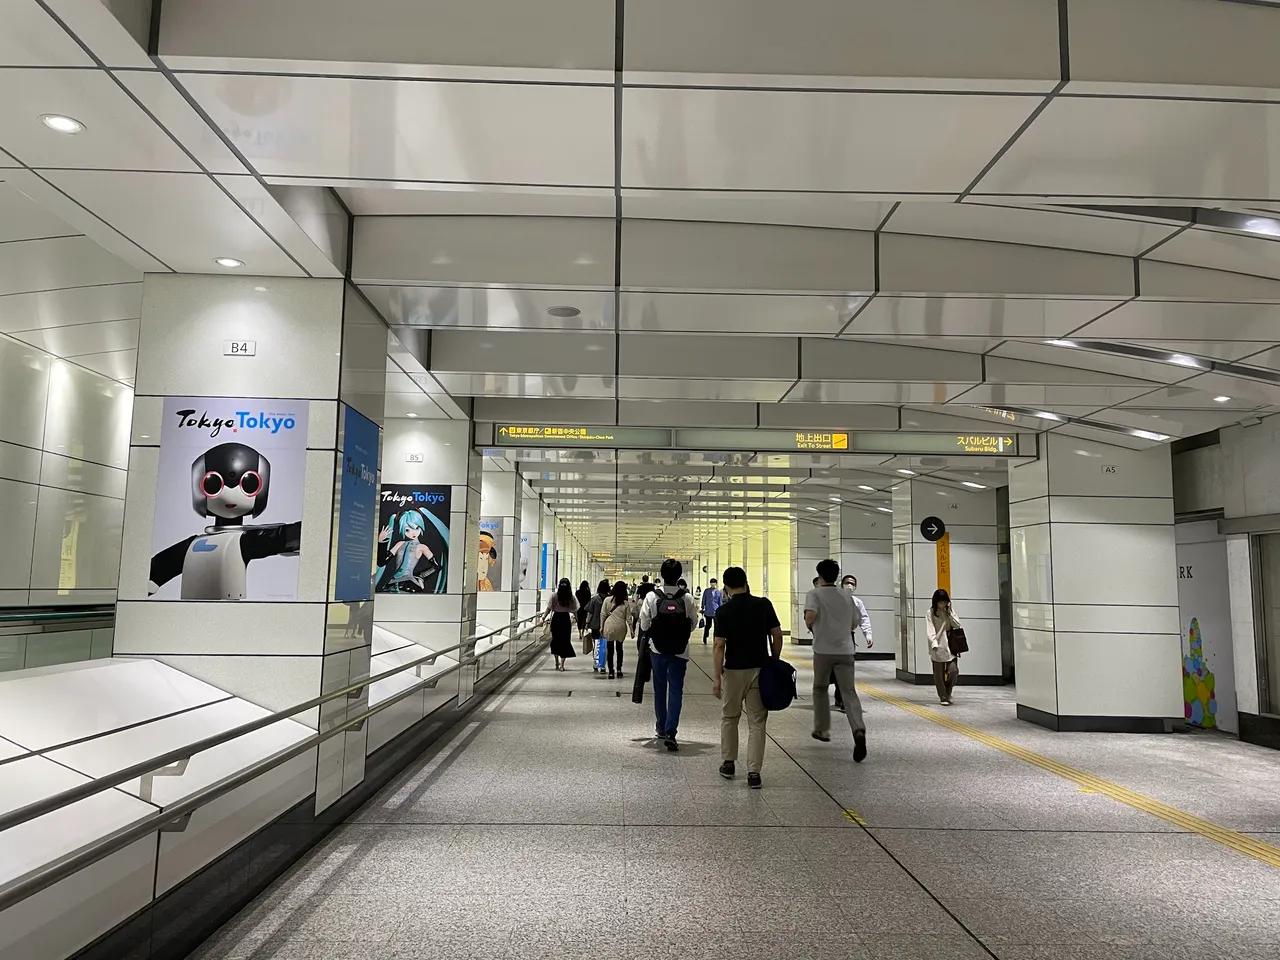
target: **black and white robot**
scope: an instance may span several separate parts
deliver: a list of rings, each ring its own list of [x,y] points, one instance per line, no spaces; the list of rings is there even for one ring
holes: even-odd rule
[[[295,556],[299,553],[301,522],[252,526],[244,523],[246,517],[259,517],[267,507],[270,485],[271,466],[267,458],[251,447],[238,443],[224,443],[210,449],[193,462],[191,470],[192,507],[199,516],[213,519],[212,526],[159,552],[151,560],[149,594],[180,575],[182,600],[242,600],[246,593],[247,566],[252,560],[278,556]]]

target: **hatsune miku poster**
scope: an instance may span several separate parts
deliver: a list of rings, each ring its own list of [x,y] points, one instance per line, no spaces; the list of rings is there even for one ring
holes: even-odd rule
[[[450,514],[451,488],[446,485],[386,484],[380,488],[378,549],[375,592],[385,594],[442,594],[447,592],[448,557],[450,546]]]

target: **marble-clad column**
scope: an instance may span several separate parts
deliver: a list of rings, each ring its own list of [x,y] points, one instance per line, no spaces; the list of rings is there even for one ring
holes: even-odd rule
[[[1183,718],[1180,624],[1170,450],[1165,444],[1138,451],[1049,432],[1044,438],[1040,460],[1010,469],[1010,533],[1018,716],[1053,729],[1161,732]]]

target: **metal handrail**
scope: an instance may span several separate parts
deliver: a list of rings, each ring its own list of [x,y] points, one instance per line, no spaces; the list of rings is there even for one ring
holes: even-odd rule
[[[20,807],[0,816],[0,832],[14,827],[193,756],[197,754],[329,702],[358,692],[378,681],[426,664],[432,664],[440,657],[515,628],[517,632],[524,625],[538,619],[542,614],[535,614],[496,630],[477,635],[452,647],[443,649],[326,694],[147,759],[114,772]],[[462,659],[457,665],[431,677],[422,678],[424,682],[437,680],[463,665]],[[23,756],[39,755],[59,749],[62,745],[54,745]],[[489,649],[496,649],[513,639],[509,638]],[[467,664],[479,658],[472,657]]]
[[[426,678],[328,731],[318,732],[297,744],[258,762],[230,777],[197,791],[190,796],[98,840],[83,849],[37,869],[0,890],[0,912],[30,897],[175,821],[183,819],[201,807],[340,734],[359,727],[367,720],[420,690],[424,686],[479,660],[472,656],[431,677]],[[490,648],[496,649],[530,632],[526,630]],[[514,622],[505,629],[539,619],[540,614]],[[475,639],[486,639],[504,631],[498,630]]]
[[[42,607],[13,609],[0,612],[0,623],[19,622],[65,621],[79,619],[101,619],[105,617],[114,617],[115,610],[114,606],[97,604],[49,608]]]

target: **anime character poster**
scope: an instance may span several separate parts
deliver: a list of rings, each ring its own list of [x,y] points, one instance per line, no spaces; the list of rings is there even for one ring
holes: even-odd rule
[[[528,534],[522,534],[520,538],[520,589],[533,589],[537,587],[535,570],[533,564],[532,537]]]
[[[380,490],[378,543],[375,593],[428,594],[444,594],[447,590],[451,489],[448,485],[384,484]]]
[[[164,400],[153,527],[153,552],[149,574],[149,597],[161,600],[291,601],[297,599],[307,440],[307,401],[171,397]]]
[[[500,591],[504,589],[502,571],[499,555],[503,547],[504,518],[498,517],[481,517],[479,522],[478,571],[478,592]]]

